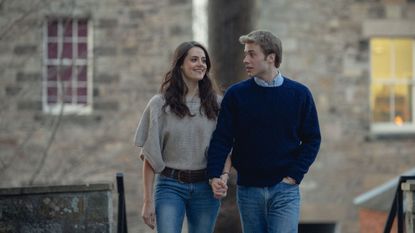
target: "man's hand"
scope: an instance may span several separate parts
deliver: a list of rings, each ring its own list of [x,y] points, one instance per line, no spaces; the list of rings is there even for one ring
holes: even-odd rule
[[[226,196],[227,194],[228,187],[226,183],[227,180],[225,181],[220,178],[213,178],[210,183],[213,192],[216,199],[220,199]]]
[[[152,229],[156,228],[155,227],[155,211],[153,201],[144,201],[144,203],[142,209],[142,217],[146,225],[147,225]]]
[[[226,184],[227,184],[229,177],[229,173],[223,173],[220,177],[221,180]]]
[[[282,182],[293,185],[297,184],[296,180],[288,176],[286,177],[284,177],[282,181]]]

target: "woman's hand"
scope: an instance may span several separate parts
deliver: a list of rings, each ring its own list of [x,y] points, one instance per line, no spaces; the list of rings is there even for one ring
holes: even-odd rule
[[[153,201],[144,201],[144,203],[142,209],[142,217],[146,225],[147,225],[152,229],[156,228],[155,227],[155,211]]]
[[[220,178],[213,178],[211,182],[211,185],[214,196],[216,199],[220,199],[226,196],[227,195],[227,191],[228,187],[226,183]]]
[[[153,169],[147,159],[146,159],[143,164],[143,189],[144,187],[143,199],[144,201],[141,214],[144,221],[146,225],[147,225],[152,229],[154,229],[156,220],[155,219],[155,211],[153,197],[153,190],[154,178],[155,174]]]

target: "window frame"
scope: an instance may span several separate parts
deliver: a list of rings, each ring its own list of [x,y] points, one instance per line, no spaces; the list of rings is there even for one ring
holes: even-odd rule
[[[373,117],[373,108],[372,103],[373,102],[369,101],[370,110],[370,130],[372,134],[378,135],[387,134],[391,135],[396,134],[415,134],[415,37],[387,37],[381,36],[379,37],[374,37],[370,38],[370,42],[374,39],[410,39],[412,42],[412,78],[408,82],[399,80],[379,81],[375,82],[373,77],[372,70],[372,55],[369,56],[370,81],[369,90],[369,100],[372,98],[372,85],[377,84],[388,84],[392,87],[397,84],[405,84],[412,85],[412,92],[410,98],[412,102],[411,109],[411,115],[412,121],[407,123],[405,121],[402,125],[398,125],[393,122],[380,122],[374,122]],[[372,53],[372,43],[369,43],[370,47],[369,52]],[[394,56],[395,52],[391,55]]]
[[[93,110],[93,69],[92,65],[93,57],[93,27],[92,22],[89,17],[57,16],[47,17],[44,22],[42,31],[43,35],[42,48],[43,46],[42,61],[42,108],[45,113],[54,115],[58,115],[62,112],[64,114],[73,114],[84,115],[91,114]],[[86,104],[79,104],[73,103],[73,98],[71,103],[63,103],[59,97],[56,103],[48,103],[48,66],[58,66],[62,67],[67,66],[72,66],[71,84],[75,84],[71,89],[78,88],[76,75],[73,71],[78,71],[78,66],[84,66],[87,68],[86,75]],[[59,51],[63,49],[63,44],[65,41],[63,33],[63,23],[68,20],[72,22],[72,34],[71,38],[72,50],[72,54],[71,58],[63,58],[63,55],[59,58]],[[78,58],[78,46],[72,46],[79,42],[78,37],[78,21],[82,20],[86,21],[87,29],[86,43],[87,49],[86,48],[87,54],[86,58]],[[57,38],[54,40],[49,37],[48,32],[48,27],[49,23],[56,20],[58,21],[57,32]],[[57,42],[57,58],[49,58],[48,55],[49,52],[48,47],[49,42]],[[57,91],[59,96],[62,87],[58,83]]]

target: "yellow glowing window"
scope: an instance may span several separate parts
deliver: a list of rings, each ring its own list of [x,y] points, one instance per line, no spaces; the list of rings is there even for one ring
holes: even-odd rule
[[[371,116],[373,124],[401,127],[406,125],[413,126],[414,122],[414,90],[415,48],[414,49],[415,41],[411,38],[374,38],[370,40],[371,82],[370,94]]]

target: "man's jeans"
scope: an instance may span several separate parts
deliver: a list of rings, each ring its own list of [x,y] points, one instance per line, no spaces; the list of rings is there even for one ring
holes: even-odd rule
[[[208,181],[204,182],[190,183],[182,183],[174,179],[158,175],[155,190],[155,204],[157,231],[159,233],[181,233],[185,213],[187,217],[188,227],[188,233],[211,233],[213,232],[220,205],[219,201],[213,197],[213,193]]]
[[[298,229],[300,202],[299,186],[281,182],[273,186],[264,187],[238,186],[237,195],[243,231],[245,233],[297,233]]]

